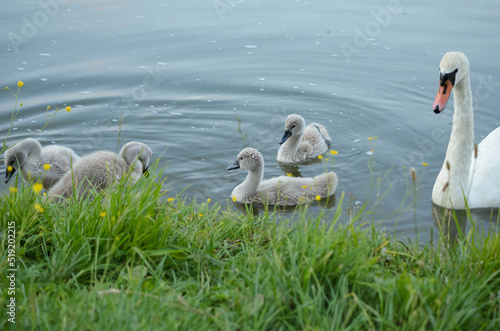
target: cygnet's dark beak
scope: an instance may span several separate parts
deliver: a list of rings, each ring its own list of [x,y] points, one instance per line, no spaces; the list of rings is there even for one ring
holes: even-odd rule
[[[286,142],[286,140],[292,136],[292,134],[290,130],[285,130],[285,132],[280,142],[279,143],[280,145]]]
[[[240,167],[240,165],[237,159],[232,165],[227,168],[227,170],[232,170],[241,168]]]
[[[16,170],[16,169],[11,166],[9,166],[13,169],[10,172],[8,169],[8,167],[7,167],[5,175],[4,183],[8,183],[8,182],[14,174]]]
[[[143,175],[147,178],[149,177],[149,173],[148,168],[147,166],[143,171]]]

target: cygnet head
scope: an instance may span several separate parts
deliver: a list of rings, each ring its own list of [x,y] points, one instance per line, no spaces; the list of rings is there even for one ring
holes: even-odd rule
[[[299,115],[295,114],[292,114],[287,117],[285,124],[285,132],[280,142],[280,144],[282,144],[286,142],[291,136],[295,136],[300,135],[302,134],[305,128],[305,121],[303,117]]]
[[[133,141],[128,143],[123,146],[120,152],[120,156],[125,160],[128,165],[132,165],[138,160],[142,166],[142,172],[147,178],[148,174],[148,168],[150,161],[152,157],[152,150],[146,145],[140,142]],[[139,166],[136,163],[135,167]]]
[[[264,164],[263,158],[261,154],[257,149],[251,148],[245,148],[239,153],[236,161],[232,165],[227,168],[227,170],[241,169],[253,172],[263,169],[263,162]]]
[[[38,149],[41,153],[42,148],[40,144],[37,140],[29,138],[17,144],[6,151],[4,155],[4,163],[6,167],[6,172],[4,182],[7,183],[14,174],[18,168],[22,168],[26,162],[29,156],[29,154]]]
[[[445,54],[442,59],[439,66],[440,74],[439,80],[440,80],[438,92],[433,105],[433,111],[437,114],[444,110],[451,94],[453,87],[459,84],[465,77],[469,75],[469,62],[467,58],[463,53],[452,51]]]

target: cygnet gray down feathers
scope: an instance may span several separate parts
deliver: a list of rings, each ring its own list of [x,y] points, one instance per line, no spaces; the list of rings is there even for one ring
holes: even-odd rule
[[[97,151],[81,158],[78,162],[74,164],[72,172],[68,172],[49,192],[49,198],[60,197],[68,198],[74,196],[73,187],[77,189],[78,196],[88,196],[92,188],[98,191],[102,190],[112,185],[125,177],[133,184],[138,181],[143,173],[147,174],[147,168],[152,156],[152,150],[145,144],[138,142],[128,142],[121,150],[119,154],[107,151]]]
[[[321,174],[313,178],[303,178],[282,176],[263,181],[264,167],[264,161],[260,152],[253,148],[245,148],[239,153],[236,161],[227,170],[231,170],[240,168],[249,171],[246,179],[232,191],[231,196],[234,201],[269,205],[291,206],[314,200],[318,195],[322,198],[332,195],[335,191],[338,180],[336,174],[333,172]]]
[[[37,181],[42,183],[44,189],[48,190],[52,186],[58,182],[70,168],[72,164],[76,163],[80,157],[71,149],[63,146],[51,145],[42,148],[41,144],[35,139],[29,138],[18,143],[6,151],[4,157],[4,161],[6,168],[5,181],[3,182],[7,183],[18,169],[21,172],[23,179],[28,182],[32,182]],[[43,167],[48,164],[48,171]]]

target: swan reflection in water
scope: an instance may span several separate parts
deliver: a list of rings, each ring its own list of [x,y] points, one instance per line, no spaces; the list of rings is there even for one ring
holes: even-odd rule
[[[486,234],[490,231],[494,231],[498,232],[500,223],[500,208],[479,208],[468,210],[455,210],[442,207],[432,202],[432,208],[431,212],[435,228],[441,233],[442,233],[448,244],[454,244],[466,235],[466,230],[472,226],[474,226],[479,232],[479,234]],[[473,220],[468,225],[468,212]]]
[[[248,211],[252,213],[255,217],[259,216],[261,212],[265,213],[266,212],[293,213],[293,212],[302,210],[305,206],[305,204],[301,204],[294,206],[279,206],[277,205],[273,206],[269,205],[267,206],[260,204],[248,204],[236,201],[233,201],[234,206],[240,211],[244,213]],[[336,204],[336,198],[335,193],[325,198],[322,198],[321,200],[314,203],[326,209],[332,209]]]

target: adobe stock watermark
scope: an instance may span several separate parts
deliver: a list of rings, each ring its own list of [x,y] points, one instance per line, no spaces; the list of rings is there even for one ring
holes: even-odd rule
[[[8,286],[6,290],[8,296],[6,300],[7,315],[7,319],[9,323],[16,324],[16,280],[17,274],[16,251],[16,234],[15,221],[7,222],[8,227],[7,232],[7,240],[4,242],[8,245],[6,250],[8,254],[7,257],[7,272]]]
[[[49,21],[58,14],[60,10],[60,6],[69,3],[69,0],[38,0],[39,10],[34,13],[30,19],[24,16],[21,19],[23,24],[19,33],[9,32],[7,37],[16,53],[20,52],[19,46],[28,44],[31,39],[35,38],[39,31],[41,29],[48,25]]]
[[[224,20],[224,15],[228,12],[232,12],[234,9],[236,7],[245,1],[243,0],[214,0],[212,3],[213,7],[215,10],[221,22],[222,21]]]
[[[130,112],[132,110],[137,108],[136,103],[147,100],[148,92],[155,90],[164,82],[167,74],[167,63],[158,62],[155,67],[147,66],[145,68],[147,72],[143,77],[141,84],[131,89],[131,91],[121,96],[117,97],[107,105],[107,108],[114,111],[122,105],[126,106],[126,110],[121,114],[125,118]],[[96,146],[101,146],[104,140],[104,132],[109,132],[111,127],[117,126],[120,124],[117,120],[107,119],[99,121],[97,129],[93,130],[85,130],[86,138],[86,144],[82,144],[82,148],[87,152],[94,150]],[[83,149],[79,151],[83,154]]]
[[[370,45],[370,38],[374,38],[380,35],[381,31],[389,25],[390,25],[394,16],[402,13],[404,9],[400,4],[399,0],[390,0],[386,8],[378,11],[372,9],[370,13],[374,20],[371,20],[366,23],[363,29],[357,26],[354,29],[354,36],[352,42],[341,42],[339,46],[347,62],[350,63],[353,56],[360,53],[364,49]]]

